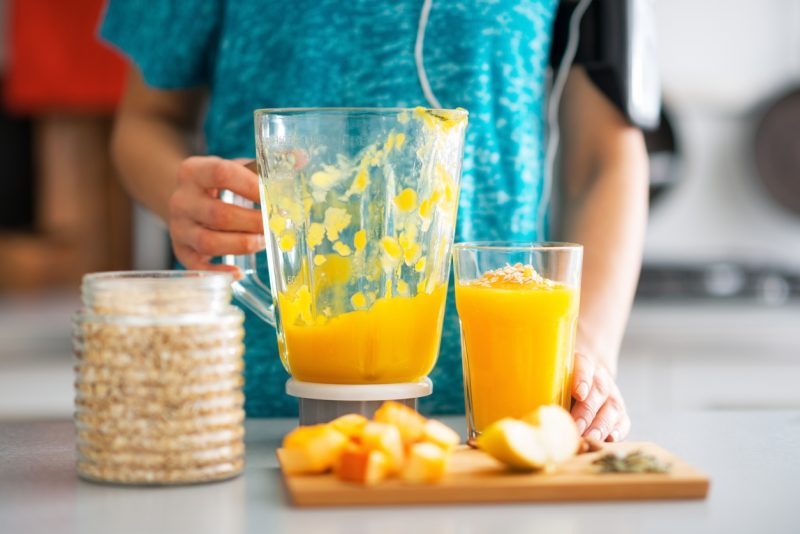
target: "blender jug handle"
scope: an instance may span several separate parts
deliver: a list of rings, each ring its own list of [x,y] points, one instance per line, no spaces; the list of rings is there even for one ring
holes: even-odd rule
[[[275,313],[273,298],[269,285],[259,277],[256,267],[256,254],[247,255],[226,255],[222,257],[223,264],[237,266],[241,270],[242,278],[233,282],[232,291],[235,299],[246,307],[264,321],[274,327],[276,326]],[[220,199],[224,202],[247,208],[253,208],[255,203],[228,190],[223,190],[220,195]]]

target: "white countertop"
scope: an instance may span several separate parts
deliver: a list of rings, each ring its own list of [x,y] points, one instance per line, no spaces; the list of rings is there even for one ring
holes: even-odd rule
[[[710,475],[712,481],[708,499],[699,501],[661,501],[618,503],[582,503],[314,509],[294,509],[286,503],[273,452],[281,436],[295,424],[289,420],[252,420],[248,422],[246,471],[243,477],[222,483],[172,488],[148,488],[105,486],[82,481],[75,476],[73,429],[69,421],[0,421],[0,529],[3,533],[38,534],[218,533],[379,534],[408,533],[465,534],[487,532],[495,534],[607,532],[616,534],[637,533],[795,533],[800,527],[800,411],[743,411],[646,414],[634,416],[633,439],[656,441]],[[461,418],[452,418],[445,421],[463,430]]]

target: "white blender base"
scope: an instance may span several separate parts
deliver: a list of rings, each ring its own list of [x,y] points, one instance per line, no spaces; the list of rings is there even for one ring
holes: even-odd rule
[[[427,377],[417,382],[386,384],[348,385],[311,383],[289,379],[286,383],[286,393],[299,399],[299,425],[310,425],[328,422],[344,414],[357,413],[370,418],[385,400],[392,400],[410,407],[416,410],[418,398],[430,395],[433,389],[431,380]]]

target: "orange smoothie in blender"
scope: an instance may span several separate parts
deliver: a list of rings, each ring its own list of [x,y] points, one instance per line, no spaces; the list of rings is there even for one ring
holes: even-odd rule
[[[568,409],[575,329],[579,305],[579,289],[542,278],[531,266],[518,264],[484,273],[480,278],[456,284],[456,302],[461,324],[466,392],[471,402],[473,428],[480,432],[493,422],[503,417],[521,417],[543,404],[557,404]]]
[[[301,381],[332,384],[352,384],[356,378],[362,383],[383,383],[412,382],[422,379],[433,369],[438,352],[447,287],[441,285],[429,293],[420,293],[412,297],[395,296],[378,298],[369,308],[341,314],[327,320],[318,318],[310,325],[300,324],[291,316],[296,313],[296,301],[281,304],[281,312],[290,315],[285,323],[285,335],[280,344],[281,353],[293,377]]]

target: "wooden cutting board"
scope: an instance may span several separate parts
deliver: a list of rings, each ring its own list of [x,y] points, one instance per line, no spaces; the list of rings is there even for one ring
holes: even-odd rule
[[[707,496],[710,478],[667,451],[652,443],[624,443],[605,444],[602,451],[579,455],[566,462],[550,473],[516,473],[508,471],[500,464],[483,452],[464,446],[454,452],[445,478],[438,483],[428,485],[410,484],[394,479],[369,487],[341,481],[331,474],[311,476],[299,475],[283,477],[289,500],[296,506],[333,506],[521,502],[650,500],[655,499],[699,499]],[[627,452],[638,450],[653,455],[672,466],[669,474],[632,474],[598,473],[592,461],[609,452]]]

